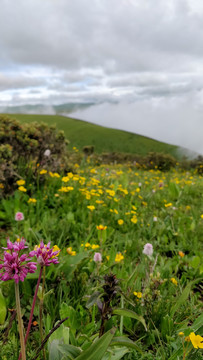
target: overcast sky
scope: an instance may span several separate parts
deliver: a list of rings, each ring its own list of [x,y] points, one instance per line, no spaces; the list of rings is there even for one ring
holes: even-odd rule
[[[101,105],[87,109],[84,113],[77,113],[80,117],[91,121],[140,133],[166,141],[182,145],[203,153],[203,0],[56,0],[0,0],[0,107],[15,105],[43,103],[49,107],[55,104],[74,102],[95,102]]]

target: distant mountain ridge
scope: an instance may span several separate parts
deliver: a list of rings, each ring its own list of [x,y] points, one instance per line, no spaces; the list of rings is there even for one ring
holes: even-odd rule
[[[92,103],[81,103],[77,102],[79,103],[65,103],[58,105],[54,105],[34,104],[29,104],[14,106],[0,106],[0,111],[1,113],[14,114],[40,114],[54,115],[57,114],[68,114],[74,112],[78,110],[82,110],[94,105],[96,104]]]

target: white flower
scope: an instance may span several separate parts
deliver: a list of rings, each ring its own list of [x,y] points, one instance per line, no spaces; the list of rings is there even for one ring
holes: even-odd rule
[[[94,254],[94,261],[97,262],[101,262],[102,261],[102,257],[100,253],[98,253],[98,252]]]
[[[143,254],[147,255],[148,256],[152,256],[153,252],[153,248],[152,244],[148,243],[146,244],[145,245],[143,250]]]
[[[157,222],[157,217],[155,215],[153,218],[154,223],[155,222]]]
[[[51,152],[49,149],[45,150],[44,155],[44,156],[49,157],[51,154]]]

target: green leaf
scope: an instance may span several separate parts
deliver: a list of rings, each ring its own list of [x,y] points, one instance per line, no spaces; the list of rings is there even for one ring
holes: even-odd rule
[[[194,256],[190,262],[190,265],[195,269],[197,269],[199,267],[200,261],[200,257],[199,256],[195,256],[195,258]]]
[[[124,337],[114,337],[110,345],[112,346],[116,345],[125,346],[125,347],[134,349],[140,353],[143,354],[142,350],[141,350],[137,344],[128,338],[123,336]]]
[[[79,316],[76,312],[74,308],[70,306],[65,303],[62,303],[59,311],[61,319],[66,318],[64,317],[69,317],[68,320],[66,320],[64,324],[70,328],[73,333],[77,332],[76,331],[80,326],[81,325],[79,319],[78,321],[78,316]]]
[[[130,310],[122,308],[123,309],[114,309],[113,314],[123,316],[125,316],[136,319],[137,320],[142,323],[146,331],[147,331],[147,327],[144,319],[142,316],[138,315],[134,312]]]
[[[125,354],[129,352],[129,350],[125,348],[114,348],[116,349],[109,350],[102,358],[102,360],[118,360],[122,359]]]
[[[74,359],[81,354],[81,349],[78,347],[71,345],[64,344],[62,345],[59,344],[58,347],[59,351],[64,355],[68,356],[72,359]]]
[[[191,287],[193,282],[192,282],[188,283],[188,284],[183,291],[181,295],[178,299],[173,307],[172,307],[170,315],[172,316],[170,317],[172,317],[182,304],[185,303],[188,297],[191,290]]]
[[[101,360],[107,349],[109,345],[110,344],[116,330],[117,329],[113,328],[112,329],[105,333],[102,337],[97,340],[86,350],[81,353],[76,359],[77,360]]]
[[[93,293],[88,300],[86,304],[86,306],[88,309],[94,305],[97,301],[100,295],[100,292],[96,291],[98,292]]]
[[[5,299],[2,293],[1,288],[0,291],[0,325],[3,325],[4,324],[7,312],[6,303]]]

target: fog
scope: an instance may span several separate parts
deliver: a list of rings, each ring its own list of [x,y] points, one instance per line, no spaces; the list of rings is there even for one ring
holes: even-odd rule
[[[178,101],[171,99],[155,99],[154,102],[150,100],[140,101],[129,103],[124,102],[117,104],[111,104],[107,103],[96,105],[82,111],[78,111],[70,115],[73,117],[93,123],[112,128],[128,131],[153,138],[157,140],[180,146],[196,152],[203,155],[203,110],[201,106],[193,105],[192,102],[192,98],[188,99]]]

